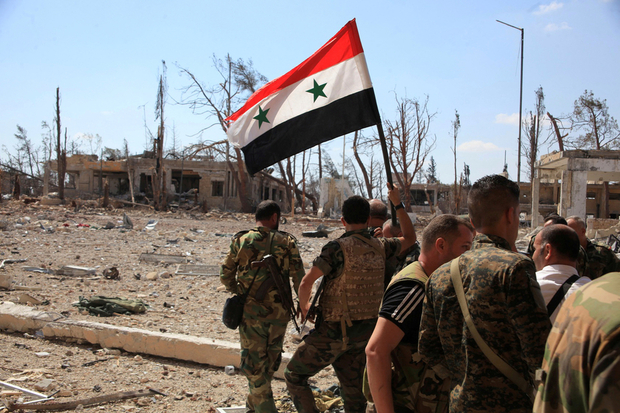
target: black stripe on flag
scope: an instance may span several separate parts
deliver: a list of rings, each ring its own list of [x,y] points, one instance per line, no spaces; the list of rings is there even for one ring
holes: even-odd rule
[[[326,106],[302,114],[278,125],[257,138],[243,148],[246,167],[251,175],[286,158],[319,144],[337,137],[377,124],[379,120],[373,88],[369,88],[340,99]]]

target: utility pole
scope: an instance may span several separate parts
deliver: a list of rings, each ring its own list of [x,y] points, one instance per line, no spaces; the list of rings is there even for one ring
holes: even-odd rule
[[[509,24],[499,20],[495,20],[498,22],[505,25],[521,31],[521,62],[520,85],[520,105],[519,114],[518,137],[518,159],[517,180],[517,184],[520,184],[521,158],[521,136],[522,114],[522,106],[523,84],[523,67],[524,45],[524,29]]]

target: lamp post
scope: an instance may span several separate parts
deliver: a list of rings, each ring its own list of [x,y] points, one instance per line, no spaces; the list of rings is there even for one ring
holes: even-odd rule
[[[521,139],[522,117],[522,105],[523,83],[523,61],[524,39],[524,29],[512,25],[499,20],[495,20],[498,22],[505,25],[515,29],[521,31],[521,62],[520,85],[520,101],[518,133],[518,161],[517,180],[517,184],[520,184],[521,158]]]

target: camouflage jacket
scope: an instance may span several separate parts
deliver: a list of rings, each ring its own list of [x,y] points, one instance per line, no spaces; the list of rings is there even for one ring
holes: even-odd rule
[[[344,255],[339,243],[335,240],[329,242],[323,247],[320,255],[313,262],[313,266],[317,266],[321,270],[328,280],[336,278],[341,275],[344,267]],[[399,239],[395,238],[378,238],[385,250],[387,260],[399,254],[401,244]],[[373,236],[367,228],[363,230],[349,231],[342,235],[340,238],[348,237],[354,234],[360,234],[369,239]]]
[[[546,338],[551,327],[542,295],[536,280],[534,262],[521,254],[512,252],[507,241],[498,236],[477,234],[471,250],[460,256],[459,265],[465,296],[470,313],[481,336],[490,347],[527,380],[533,381],[531,377],[541,363]],[[493,411],[512,412],[531,411],[532,404],[528,396],[500,372],[487,358],[478,346],[466,326],[450,277],[450,261],[436,270],[428,280],[419,337],[419,351],[424,361],[438,371],[451,376],[450,411]]]
[[[620,260],[613,251],[612,251],[606,246],[594,243],[588,240],[586,248],[586,252],[588,265],[588,271],[587,276],[593,280],[600,277],[606,273],[620,271]]]
[[[620,273],[614,273],[602,277],[586,285],[569,297],[561,308],[547,342],[542,365],[544,379],[538,388],[538,392],[534,407],[534,412],[584,412],[599,413],[620,411]]]
[[[220,271],[220,279],[227,291],[236,294],[242,294],[248,289],[255,274],[256,279],[249,294],[245,309],[246,313],[250,312],[258,317],[287,319],[288,315],[284,312],[279,295],[275,286],[270,290],[259,304],[254,297],[261,284],[269,278],[268,269],[263,268],[255,270],[250,268],[251,262],[262,259],[265,255],[272,254],[276,259],[279,267],[284,278],[292,279],[296,292],[304,273],[303,264],[296,243],[296,239],[291,235],[283,232],[273,231],[266,227],[258,227],[248,231],[242,231],[234,235],[228,252]],[[269,246],[270,234],[273,234],[273,240]]]

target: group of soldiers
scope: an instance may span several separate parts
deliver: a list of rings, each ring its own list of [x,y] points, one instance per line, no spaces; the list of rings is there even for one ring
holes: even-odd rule
[[[340,237],[327,243],[306,274],[294,236],[278,230],[281,209],[274,201],[264,201],[256,207],[256,228],[235,234],[221,271],[221,280],[229,292],[236,294],[248,293],[239,330],[241,345],[241,373],[247,377],[250,388],[245,407],[248,412],[277,412],[270,383],[280,364],[286,327],[291,316],[314,321],[314,327],[298,347],[284,371],[286,385],[298,413],[319,413],[308,380],[331,364],[340,383],[345,413],[360,413],[373,410],[379,413],[405,412],[520,411],[562,411],[568,405],[588,406],[578,411],[612,411],[620,409],[620,399],[611,391],[620,387],[620,274],[601,275],[620,270],[620,262],[610,250],[587,241],[583,220],[571,216],[567,222],[552,222],[532,238],[529,256],[517,252],[515,244],[520,224],[519,191],[517,184],[498,174],[481,178],[472,186],[468,198],[469,221],[447,213],[433,218],[417,239],[413,224],[402,203],[398,187],[388,184],[388,197],[395,209],[398,222],[387,220],[387,207],[379,201],[353,196],[344,201],[341,220],[346,232]],[[298,314],[291,314],[277,289],[268,287],[269,272],[251,265],[269,255],[275,256],[282,278],[293,285],[299,299]],[[322,277],[322,291],[316,308],[310,303],[314,283]],[[566,351],[574,350],[583,361],[575,366]],[[575,326],[582,326],[590,335],[576,338]],[[533,382],[537,369],[540,383]],[[556,321],[552,331],[550,317]],[[598,410],[589,410],[594,403]]]

